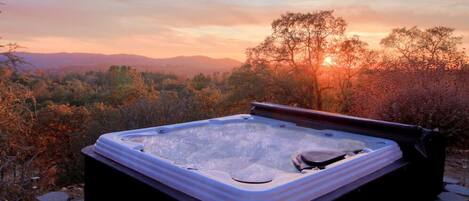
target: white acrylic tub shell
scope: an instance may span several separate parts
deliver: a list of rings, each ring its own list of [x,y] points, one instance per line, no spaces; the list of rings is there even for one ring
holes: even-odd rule
[[[182,192],[201,200],[241,200],[245,201],[254,200],[311,200],[317,198],[378,170],[401,158],[402,154],[398,145],[390,140],[331,130],[318,130],[306,128],[299,128],[294,124],[287,122],[251,115],[242,114],[214,119],[156,127],[111,133],[100,136],[95,146],[96,152],[121,164]],[[272,126],[279,126],[287,128],[307,130],[313,135],[327,134],[333,138],[359,140],[366,144],[365,153],[361,153],[332,164],[321,170],[314,170],[303,173],[278,173],[271,182],[260,184],[251,184],[234,181],[227,172],[216,170],[194,169],[175,164],[175,162],[153,154],[142,151],[144,145],[123,139],[134,136],[171,135],[171,131],[213,124],[219,124],[244,121],[260,123]]]

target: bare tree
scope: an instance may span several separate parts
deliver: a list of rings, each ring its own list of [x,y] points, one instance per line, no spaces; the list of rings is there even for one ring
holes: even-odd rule
[[[367,44],[359,39],[357,36],[346,39],[339,44],[336,52],[335,53],[335,60],[334,64],[335,66],[332,77],[334,77],[336,82],[338,83],[337,90],[338,102],[339,106],[338,110],[342,113],[349,113],[352,106],[352,99],[354,91],[353,88],[354,78],[364,69],[376,62],[371,59],[376,53],[367,49]]]
[[[292,74],[307,74],[311,80],[311,84],[309,85],[310,91],[316,97],[312,101],[316,109],[322,109],[323,105],[321,92],[327,88],[320,86],[319,77],[321,64],[323,65],[325,57],[334,49],[337,44],[343,37],[346,26],[346,22],[342,18],[333,16],[333,11],[319,11],[311,13],[288,13],[273,21],[272,26],[272,34],[265,39],[261,44],[256,47],[247,50],[247,62],[252,65],[267,64],[275,69],[282,68],[288,68],[288,72]]]
[[[14,54],[15,51],[20,47],[18,44],[14,43],[9,43],[7,44],[0,44],[0,67],[9,67],[16,68],[19,64],[23,63],[22,59]]]
[[[416,27],[395,29],[385,38],[380,42],[384,47],[383,61],[379,61],[380,68],[372,70],[362,77],[360,87],[356,90],[357,96],[354,112],[358,115],[387,120],[420,125],[429,128],[439,128],[441,133],[449,138],[452,144],[467,145],[467,135],[469,128],[469,122],[467,117],[469,113],[469,86],[467,82],[469,77],[466,68],[468,59],[463,49],[459,48],[462,38],[454,35],[454,29],[438,26],[422,30]]]
[[[426,72],[438,70],[438,71],[447,70],[461,69],[466,62],[466,56],[464,51],[457,48],[462,42],[462,37],[454,35],[454,29],[446,27],[439,26],[422,30],[415,27],[409,28],[401,28],[393,29],[392,31],[386,38],[382,39],[381,43],[387,50],[388,56],[392,62],[387,61],[383,62],[390,68],[409,71],[420,71],[418,72],[426,71]]]

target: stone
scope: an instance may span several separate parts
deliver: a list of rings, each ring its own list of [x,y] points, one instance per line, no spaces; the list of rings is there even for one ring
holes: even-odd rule
[[[448,176],[444,176],[443,179],[444,183],[449,184],[459,184],[459,181],[456,179]]]
[[[68,194],[64,192],[54,191],[56,192],[51,192],[44,194],[40,196],[38,196],[35,198],[39,201],[68,201],[69,199],[70,198]]]
[[[469,196],[469,188],[464,187],[459,185],[453,184],[449,184],[445,186],[445,188],[447,191],[455,193],[466,196]]]
[[[443,192],[439,194],[438,197],[441,201],[467,201],[469,200],[465,197],[454,193],[448,192]]]

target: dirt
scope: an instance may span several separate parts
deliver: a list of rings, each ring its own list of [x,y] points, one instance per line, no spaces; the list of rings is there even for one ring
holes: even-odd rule
[[[462,149],[452,149],[447,151],[447,156],[445,166],[445,176],[453,178],[459,181],[459,184],[466,187],[469,187],[469,149],[466,150]],[[78,184],[69,186],[63,188],[60,190],[69,194],[72,200],[82,199],[84,197],[83,190],[84,184]]]
[[[447,151],[447,156],[445,166],[445,176],[447,176],[456,179],[460,182],[460,184],[466,187],[469,187],[469,149],[451,149]]]
[[[84,198],[84,194],[83,189],[84,185],[82,182],[81,184],[77,184],[61,188],[60,191],[67,193],[69,195],[71,200],[79,200]]]

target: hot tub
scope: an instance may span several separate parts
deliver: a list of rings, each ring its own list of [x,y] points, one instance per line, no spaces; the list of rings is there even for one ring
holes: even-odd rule
[[[195,198],[202,200],[313,200],[366,176],[400,159],[402,155],[400,147],[392,140],[331,129],[316,129],[299,126],[295,123],[256,115],[243,114],[193,122],[103,134],[95,144],[95,152],[105,157]],[[344,153],[343,157],[326,165],[299,170],[291,160],[299,154],[307,151]]]

